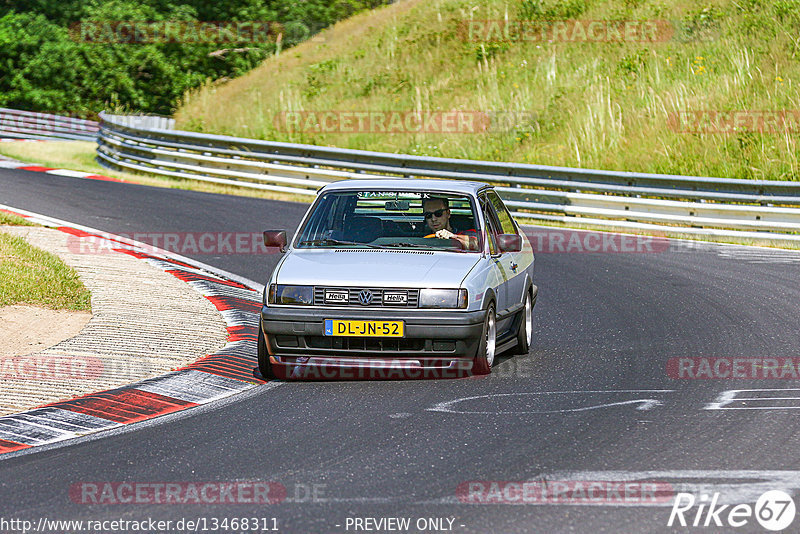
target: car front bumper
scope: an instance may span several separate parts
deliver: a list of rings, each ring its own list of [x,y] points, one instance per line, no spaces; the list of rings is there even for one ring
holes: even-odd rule
[[[327,367],[420,370],[470,370],[482,335],[486,311],[434,310],[361,309],[272,306],[261,306],[261,324],[272,366],[290,366],[295,369],[309,367]],[[324,319],[404,321],[404,337],[398,338],[324,336]]]

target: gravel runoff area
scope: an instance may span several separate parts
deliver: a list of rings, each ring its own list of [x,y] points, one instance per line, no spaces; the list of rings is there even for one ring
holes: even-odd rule
[[[224,346],[227,339],[226,323],[213,304],[188,284],[152,265],[124,253],[108,251],[94,254],[79,253],[79,247],[71,246],[69,233],[47,228],[3,226],[0,231],[22,236],[32,245],[54,253],[77,271],[83,283],[91,292],[92,317],[78,335],[43,350],[0,360],[0,415],[11,414],[46,404],[116,387],[159,375],[187,364]]]

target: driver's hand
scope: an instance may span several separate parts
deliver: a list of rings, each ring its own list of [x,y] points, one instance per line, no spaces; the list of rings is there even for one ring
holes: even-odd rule
[[[446,229],[438,230],[435,234],[436,237],[442,239],[449,239],[455,237],[455,234]]]

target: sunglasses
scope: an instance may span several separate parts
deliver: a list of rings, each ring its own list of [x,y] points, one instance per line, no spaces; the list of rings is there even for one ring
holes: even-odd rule
[[[424,219],[429,219],[433,217],[434,216],[438,218],[442,217],[443,213],[448,210],[446,209],[448,208],[444,208],[431,212],[423,212]]]

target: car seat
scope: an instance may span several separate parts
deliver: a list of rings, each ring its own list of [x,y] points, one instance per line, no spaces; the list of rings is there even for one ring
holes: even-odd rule
[[[359,216],[351,218],[346,221],[343,233],[343,240],[350,241],[361,243],[368,243],[384,235],[382,220],[376,217]]]
[[[470,215],[451,215],[450,222],[451,226],[458,231],[462,232],[468,230],[478,230],[475,226],[474,218]]]

